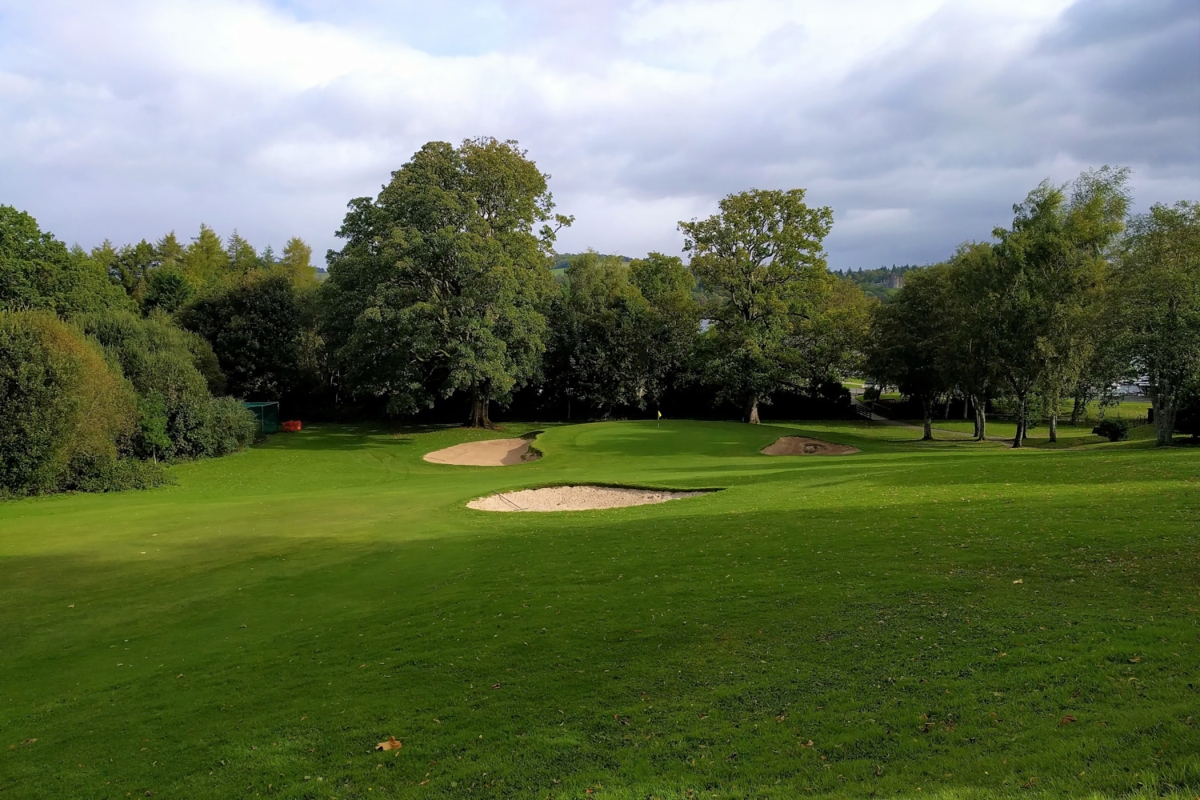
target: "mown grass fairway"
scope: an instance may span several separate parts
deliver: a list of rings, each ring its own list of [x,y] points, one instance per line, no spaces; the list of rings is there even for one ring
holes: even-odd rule
[[[425,464],[421,454],[482,434],[453,430],[411,435],[328,426],[282,436],[240,455],[176,467],[178,486],[147,492],[34,499],[0,504],[0,798],[408,797],[665,798],[907,795],[961,797],[1197,794],[1200,780],[1200,450],[1157,451],[1140,441],[1075,449],[1014,451],[992,443],[917,444],[918,431],[844,423],[763,425],[634,422],[552,428],[537,440],[545,459],[505,469]],[[726,487],[726,492],[654,506],[562,514],[491,514],[467,510],[464,502],[492,490],[582,481],[673,487]],[[856,445],[864,452],[850,457],[765,457],[757,450],[779,436],[797,432]],[[372,752],[390,734],[404,742],[398,753]]]

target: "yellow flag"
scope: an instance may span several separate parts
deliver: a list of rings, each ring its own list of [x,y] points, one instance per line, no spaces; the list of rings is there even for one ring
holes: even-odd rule
[[[662,418],[662,413],[660,409],[657,413],[657,418],[660,419]]]

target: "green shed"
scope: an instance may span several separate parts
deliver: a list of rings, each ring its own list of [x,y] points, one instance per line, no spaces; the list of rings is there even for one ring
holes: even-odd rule
[[[280,429],[279,410],[279,403],[275,401],[268,401],[264,402],[244,402],[243,406],[252,412],[257,420],[260,433],[271,434],[276,432]]]

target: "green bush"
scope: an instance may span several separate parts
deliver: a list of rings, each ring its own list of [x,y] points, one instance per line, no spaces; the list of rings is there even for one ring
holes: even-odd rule
[[[145,319],[126,313],[113,312],[79,316],[77,321],[82,330],[101,344],[109,358],[132,383],[140,398],[138,425],[132,444],[132,451],[143,458],[189,458],[224,455],[240,448],[253,439],[253,417],[237,402],[211,398],[210,390],[222,382],[212,350],[204,340],[195,334],[179,329],[164,315],[154,315]]]
[[[36,311],[0,312],[0,453],[0,488],[17,495],[47,492],[103,480],[103,476],[130,442],[137,420],[136,398],[132,387],[111,369],[96,346],[50,313]]]
[[[1110,418],[1102,421],[1094,428],[1091,433],[1106,437],[1111,442],[1115,442],[1124,440],[1128,438],[1129,425],[1125,420],[1117,418]]]

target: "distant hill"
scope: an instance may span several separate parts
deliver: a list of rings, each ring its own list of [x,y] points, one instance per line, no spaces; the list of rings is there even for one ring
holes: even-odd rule
[[[839,271],[834,269],[833,273],[844,279],[859,285],[865,293],[886,302],[903,286],[905,275],[910,272],[926,268],[927,265],[895,265],[873,269]]]

